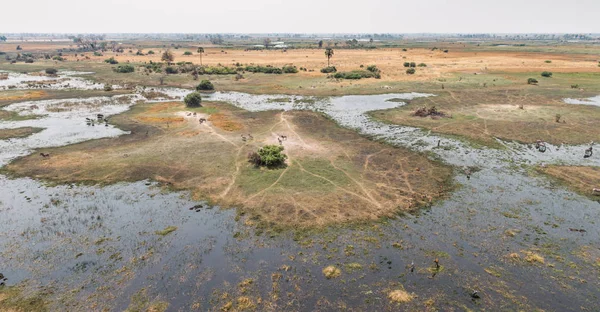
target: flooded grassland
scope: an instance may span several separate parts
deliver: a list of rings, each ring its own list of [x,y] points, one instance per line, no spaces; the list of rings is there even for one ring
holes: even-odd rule
[[[465,141],[435,135],[421,129],[382,123],[368,116],[367,112],[398,107],[413,99],[436,97],[431,94],[412,93],[322,98],[218,92],[206,96],[204,108],[189,110],[179,102],[188,91],[180,89],[155,89],[162,94],[149,101],[146,89],[127,95],[66,99],[25,100],[2,108],[19,116],[37,116],[20,120],[0,121],[0,129],[44,128],[29,136],[1,140],[0,161],[5,176],[0,177],[0,272],[7,279],[0,288],[0,309],[100,311],[279,310],[411,310],[430,311],[503,310],[594,311],[600,298],[600,258],[598,221],[600,204],[532,172],[540,164],[598,165],[596,158],[582,159],[579,146],[549,147],[549,152],[541,153],[522,143],[499,141],[503,149],[475,147]],[[246,163],[245,154],[263,144],[274,144],[283,133],[288,139],[282,143],[289,154],[288,167],[271,170],[254,169]],[[101,113],[109,122],[85,121]],[[456,178],[447,182],[452,171]]]

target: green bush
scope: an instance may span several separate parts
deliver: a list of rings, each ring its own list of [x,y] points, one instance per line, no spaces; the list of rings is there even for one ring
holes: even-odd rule
[[[284,147],[279,145],[267,145],[259,149],[258,153],[257,153],[260,161],[258,165],[263,165],[269,167],[277,167],[285,165],[285,160],[287,159],[287,155],[283,153]],[[248,158],[252,155],[254,159],[249,159],[250,161],[254,160],[255,164],[257,160],[255,155],[251,153]]]
[[[416,63],[414,62],[410,62],[410,67],[414,68],[415,66],[416,68]]]
[[[213,90],[214,90],[214,85],[208,80],[203,80],[196,86],[196,90],[200,91]]]
[[[92,54],[95,56],[103,56],[103,54],[97,51],[96,51]]]
[[[410,63],[408,62],[404,62],[403,65],[405,67],[410,67]]]
[[[356,71],[346,72],[338,72],[333,75],[334,78],[339,79],[350,79],[355,80],[365,78],[375,78],[379,79],[381,77],[380,76],[379,72],[374,72],[362,70],[354,70]]]
[[[534,78],[528,78],[527,83],[530,84],[537,84],[538,82],[538,80]]]
[[[193,92],[189,94],[184,98],[184,102],[186,105],[186,107],[199,107],[203,106],[201,104],[202,100],[201,95],[199,92]]]
[[[104,91],[111,92],[109,91],[113,91],[113,89],[112,85],[108,84],[105,84],[104,87]]]
[[[545,63],[552,63],[552,61],[550,60],[546,60]]]
[[[188,51],[186,51],[182,54],[187,56],[192,55],[192,52]]]
[[[406,73],[410,75],[417,73],[415,72],[417,71],[413,68],[410,68],[406,70]]]
[[[579,85],[577,84],[572,84],[571,87],[573,89],[578,89],[579,87]]]
[[[377,65],[369,65],[367,68],[368,71],[375,73],[381,71],[375,66]]]
[[[112,64],[114,65],[120,63],[115,59],[113,58],[115,57],[111,57],[111,58],[105,60],[104,62],[107,63]]]
[[[247,66],[245,69],[246,71],[256,73],[275,74],[282,74],[283,72],[284,71],[280,68],[270,66],[272,65],[269,65],[265,66]]]
[[[51,59],[58,61],[64,61],[65,59],[61,56],[55,56]]]
[[[179,72],[177,68],[172,66],[168,66],[165,68],[165,72],[168,74],[178,74],[178,72]]]
[[[419,65],[418,63],[418,67],[426,67],[428,66],[424,63],[420,63]]]
[[[56,70],[58,69],[52,68],[46,68],[45,71],[46,74],[51,75],[56,75],[58,71]]]
[[[333,73],[337,72],[337,70],[335,66],[330,66],[328,67],[323,68],[319,71],[321,71],[321,73]]]
[[[541,73],[542,78],[543,77],[547,77],[548,78],[552,77],[552,72],[545,71]]]
[[[217,75],[221,75],[236,74],[237,70],[233,68],[222,66],[210,67],[205,66],[201,67],[197,67],[197,73],[200,74]]]
[[[150,55],[155,54],[155,52],[151,50],[150,51],[149,50],[147,54]]]
[[[297,70],[296,66],[284,66],[282,69],[283,73],[298,73],[298,68]]]
[[[114,70],[115,72],[120,73],[130,73],[135,71],[135,67],[131,65],[127,64],[123,65],[120,65],[116,68]]]

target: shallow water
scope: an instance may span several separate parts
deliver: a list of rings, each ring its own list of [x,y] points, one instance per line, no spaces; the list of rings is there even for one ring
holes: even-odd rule
[[[3,71],[0,72],[8,73],[8,79],[4,79],[0,80],[0,91],[5,90],[21,90],[40,89],[63,90],[100,90],[104,89],[105,84],[101,84],[76,76],[94,74],[92,73],[84,72],[60,71],[56,76],[34,75]],[[116,85],[112,85],[113,89],[120,89],[123,87]]]
[[[137,301],[170,301],[169,310],[215,310],[241,296],[248,296],[256,303],[259,297],[269,305],[258,305],[258,310],[333,310],[345,306],[360,310],[398,310],[387,298],[387,292],[399,284],[419,297],[403,307],[409,310],[425,310],[424,301],[431,299],[438,310],[532,310],[536,308],[565,311],[597,308],[600,292],[600,250],[597,244],[599,237],[600,204],[561,188],[544,179],[529,176],[517,165],[558,162],[598,164],[594,158],[584,161],[577,152],[582,147],[552,148],[543,154],[516,143],[508,143],[505,150],[477,149],[463,142],[433,135],[419,129],[383,124],[370,119],[364,114],[370,110],[393,108],[403,103],[386,101],[391,98],[408,100],[416,97],[432,95],[414,93],[370,96],[349,96],[324,99],[292,97],[289,103],[271,102],[286,97],[232,93],[213,93],[209,99],[229,102],[250,110],[281,109],[308,109],[325,113],[342,125],[417,151],[430,151],[452,165],[480,167],[469,179],[459,174],[455,180],[462,186],[447,199],[415,215],[365,226],[329,230],[311,234],[259,232],[243,224],[248,221],[244,216],[237,222],[234,210],[223,210],[190,200],[187,193],[164,193],[154,183],[125,183],[104,187],[66,185],[50,187],[30,179],[10,179],[0,176],[0,272],[9,278],[8,285],[23,284],[34,290],[44,286],[53,289],[52,309],[84,311],[107,309],[119,312]],[[121,130],[111,127],[86,126],[85,117],[99,113],[110,115],[125,111],[141,95],[134,95],[126,101],[106,97],[83,100],[30,101],[11,105],[6,108],[24,114],[45,115],[39,119],[13,122],[0,122],[0,128],[30,126],[47,128],[27,138],[0,142],[0,165],[35,148],[68,144],[90,139],[125,134]],[[320,271],[329,264],[342,268],[342,275],[336,279],[325,279]],[[529,263],[523,259],[530,250],[544,257],[544,263]],[[190,91],[180,89],[164,89],[168,95],[181,97]],[[164,237],[155,232],[175,225],[178,229]],[[436,274],[432,268],[436,257],[444,268]],[[248,278],[254,279],[250,287],[242,287],[237,284]],[[474,300],[469,295],[476,289],[482,298]],[[509,254],[518,254],[522,260],[513,260]],[[201,204],[201,208],[193,210],[187,208]],[[346,267],[357,262],[361,267]]]

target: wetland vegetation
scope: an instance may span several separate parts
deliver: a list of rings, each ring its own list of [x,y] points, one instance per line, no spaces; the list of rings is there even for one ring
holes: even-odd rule
[[[426,42],[392,38],[367,41],[295,39],[286,49],[272,47],[277,38],[229,39],[210,37],[208,41],[129,39],[118,45],[99,38],[94,49],[83,36],[72,42],[0,42],[0,51],[10,51],[0,62],[0,259],[0,310],[13,311],[220,311],[375,310],[448,311],[495,310],[556,311],[594,310],[600,297],[599,201],[599,162],[591,144],[598,136],[600,74],[597,44],[524,42],[518,47],[513,41],[463,42],[457,39]]]

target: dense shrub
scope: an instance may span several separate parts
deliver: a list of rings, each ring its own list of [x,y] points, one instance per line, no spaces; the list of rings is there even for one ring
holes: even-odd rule
[[[189,94],[184,98],[184,102],[186,105],[186,107],[200,107],[202,106],[201,103],[202,100],[201,95],[199,92],[193,92]]]
[[[130,73],[135,71],[135,70],[134,66],[127,64],[123,65],[120,65],[116,68],[114,70],[115,72],[120,73]]]
[[[28,58],[23,62],[28,63],[34,63],[34,59],[32,58]]]
[[[114,65],[120,63],[115,59],[113,58],[115,57],[111,57],[111,58],[105,60],[104,62],[107,63],[112,64]]]
[[[150,51],[149,50],[147,54],[150,55],[155,54],[155,52],[151,50]]]
[[[368,71],[375,73],[381,71],[375,66],[377,65],[369,65],[367,68]]]
[[[405,67],[410,67],[410,63],[408,62],[404,62],[403,65]]]
[[[548,78],[552,77],[552,72],[545,71],[541,73],[542,78],[543,77],[547,77]]]
[[[219,75],[237,74],[237,70],[236,69],[223,66],[218,66],[214,67],[201,67],[197,68],[198,74]]]
[[[333,73],[337,72],[337,70],[335,66],[330,66],[328,67],[323,68],[319,71],[321,71],[321,73]]]
[[[182,54],[187,56],[192,55],[192,52],[188,51],[186,51]]]
[[[298,73],[298,70],[296,66],[284,66],[282,69],[283,73]]]
[[[274,67],[270,65],[266,65],[268,66],[247,66],[245,69],[246,71],[256,73],[275,74],[282,74],[283,70],[280,68]]]
[[[203,80],[196,86],[196,90],[200,91],[205,90],[203,91],[210,90],[214,90],[214,85],[208,80]]]
[[[279,145],[266,145],[258,150],[258,152],[253,152],[248,154],[248,160],[256,166],[278,167],[284,165],[288,155],[283,154],[284,147]]]
[[[415,66],[416,68],[416,63],[414,62],[410,62],[410,67],[414,68]]]
[[[108,84],[105,84],[104,87],[104,91],[110,92],[108,91],[113,91],[113,89],[112,85]]]
[[[168,66],[165,68],[165,72],[168,74],[178,74],[178,72],[179,72],[177,68],[173,66]]]
[[[102,56],[104,55],[100,52],[96,51],[92,54],[95,56]]]
[[[58,61],[64,61],[65,59],[61,56],[55,56],[51,59]]]
[[[420,67],[426,67],[428,66],[424,63],[421,63],[416,66]]]
[[[357,71],[345,72],[338,72],[333,75],[334,78],[341,79],[353,79],[372,78],[380,78],[380,76],[379,72],[375,72],[360,70],[355,70]]]
[[[530,84],[536,84],[538,83],[537,79],[533,78],[528,78],[527,83]]]
[[[410,68],[406,70],[406,73],[410,75],[415,74],[416,70],[414,68]]]
[[[56,70],[58,69],[52,68],[46,68],[45,71],[46,74],[51,75],[56,75],[58,71]]]
[[[545,63],[552,63],[552,61],[550,60],[546,60]]]

